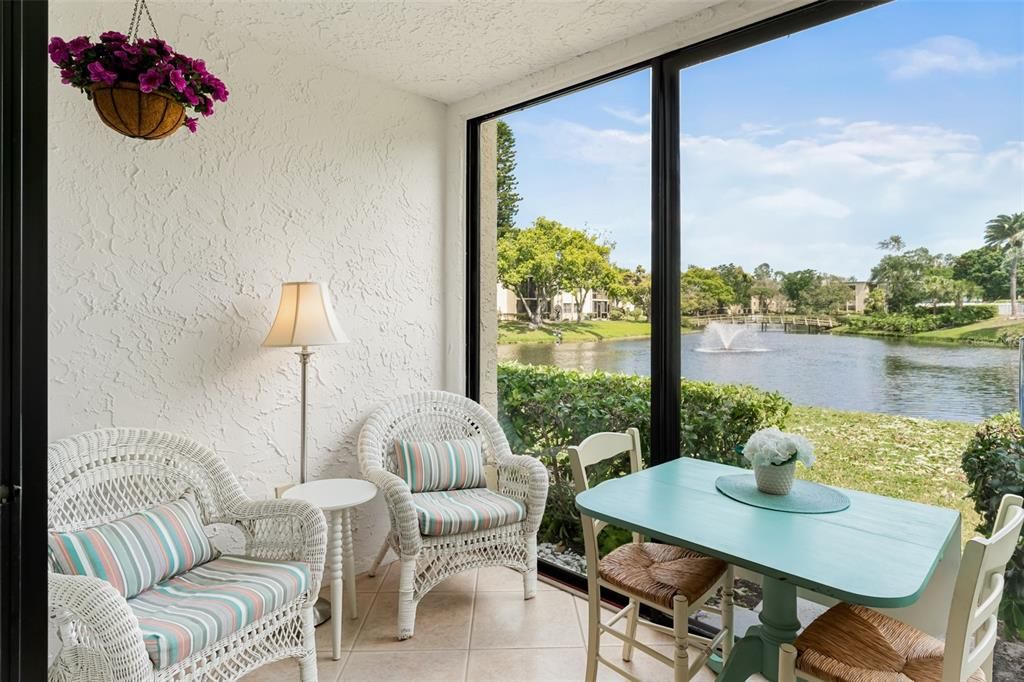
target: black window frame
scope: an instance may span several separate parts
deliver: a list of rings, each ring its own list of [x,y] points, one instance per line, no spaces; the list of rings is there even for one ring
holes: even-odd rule
[[[47,67],[48,3],[44,0],[5,0],[0,3],[0,235],[0,375],[3,387],[0,396],[0,494],[0,601],[0,682],[45,679],[47,666],[47,571],[46,567],[47,313],[47,78],[51,75]]]
[[[646,69],[651,69],[651,111],[652,115],[651,168],[652,329],[651,344],[651,465],[656,465],[678,458],[680,433],[681,325],[679,281],[682,261],[681,222],[682,192],[680,178],[680,116],[681,72],[688,67],[737,52],[882,5],[891,0],[819,0],[726,33],[608,73],[468,120],[466,124],[466,196],[465,369],[465,392],[470,399],[480,400],[480,257],[479,126],[501,116]],[[541,572],[579,588],[583,583],[578,575],[545,563]]]

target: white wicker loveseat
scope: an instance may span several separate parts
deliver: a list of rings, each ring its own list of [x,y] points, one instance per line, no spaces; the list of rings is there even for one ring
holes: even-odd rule
[[[50,666],[48,679],[71,682],[136,682],[150,680],[231,681],[266,663],[291,656],[298,659],[302,682],[316,682],[317,676],[312,606],[319,590],[326,548],[326,524],[319,509],[297,500],[250,501],[221,459],[209,449],[181,436],[140,429],[108,429],[84,433],[55,442],[48,447],[48,511],[50,532],[73,532],[107,523],[190,495],[208,535],[212,524],[229,524],[237,528],[245,539],[244,560],[299,562],[309,567],[307,589],[288,602],[170,666],[158,670],[148,654],[139,622],[127,599],[107,581],[86,575],[48,574],[48,601],[52,624],[59,630],[60,648]]]
[[[400,558],[400,573],[397,634],[399,639],[413,637],[417,604],[430,589],[443,580],[462,571],[489,566],[506,566],[523,574],[524,599],[535,597],[537,574],[537,532],[544,512],[548,486],[548,475],[544,466],[533,457],[513,455],[500,425],[480,404],[461,396],[441,391],[426,391],[403,396],[378,409],[367,420],[359,435],[358,452],[363,475],[383,492],[390,516],[391,531],[375,562],[371,575],[377,570],[388,549],[393,549]],[[496,481],[489,481],[494,493],[514,500],[526,510],[521,521],[469,532],[434,534],[422,534],[417,499],[425,493],[414,494],[405,480],[396,475],[395,443],[400,440],[451,441],[466,438],[480,438],[485,463],[496,470]]]

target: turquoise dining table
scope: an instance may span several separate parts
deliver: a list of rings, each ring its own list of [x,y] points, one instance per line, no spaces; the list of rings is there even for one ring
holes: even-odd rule
[[[797,613],[797,588],[803,588],[835,599],[878,608],[899,608],[914,604],[924,592],[947,545],[952,546],[961,524],[958,511],[844,489],[851,505],[843,511],[823,514],[790,513],[764,509],[736,501],[716,491],[717,477],[749,471],[716,463],[683,457],[636,473],[603,482],[576,496],[576,506],[586,515],[657,540],[693,549],[762,575],[763,599],[759,625],[752,626],[737,643],[717,678],[719,682],[741,682],[757,672],[772,681],[777,680],[779,644],[793,641],[801,626]]]

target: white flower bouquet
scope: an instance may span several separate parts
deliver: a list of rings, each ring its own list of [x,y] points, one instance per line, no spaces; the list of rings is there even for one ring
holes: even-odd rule
[[[784,432],[775,427],[771,427],[754,432],[742,449],[742,454],[753,466],[759,490],[766,493],[779,495],[788,494],[792,487],[796,461],[800,461],[807,467],[813,466],[815,459],[813,452],[813,445],[804,436]]]

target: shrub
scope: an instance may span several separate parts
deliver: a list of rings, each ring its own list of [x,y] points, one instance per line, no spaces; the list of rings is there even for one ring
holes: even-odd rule
[[[971,487],[969,495],[983,520],[976,530],[986,535],[991,533],[1002,496],[1006,494],[1024,495],[1024,431],[1021,427],[1019,413],[1014,412],[993,417],[980,425],[963,455],[962,466]],[[1019,638],[1024,638],[1024,540],[1018,546],[1007,568],[1005,593],[999,613],[1008,629]]]
[[[963,326],[992,318],[996,315],[996,309],[992,306],[966,306],[960,309],[948,308],[939,313],[933,313],[923,308],[916,308],[912,312],[866,315],[850,315],[845,320],[845,326],[852,331],[874,330],[903,335],[913,334],[941,329]]]
[[[609,319],[613,321],[617,321],[625,319],[625,312],[620,308],[614,308],[609,311]]]
[[[499,415],[513,451],[538,457],[549,468],[551,479],[548,504],[540,540],[564,545],[582,553],[582,538],[574,498],[571,469],[566,448],[594,433],[637,427],[642,437],[645,464],[650,463],[650,377],[599,372],[587,373],[548,366],[532,366],[511,362],[498,364]],[[743,385],[724,385],[682,380],[680,452],[689,456],[743,466],[742,457],[733,450],[759,428],[783,425],[791,405],[783,396]],[[627,457],[621,457],[602,467],[592,468],[593,482],[629,473]],[[602,541],[614,545],[625,539],[608,532],[602,534]]]

